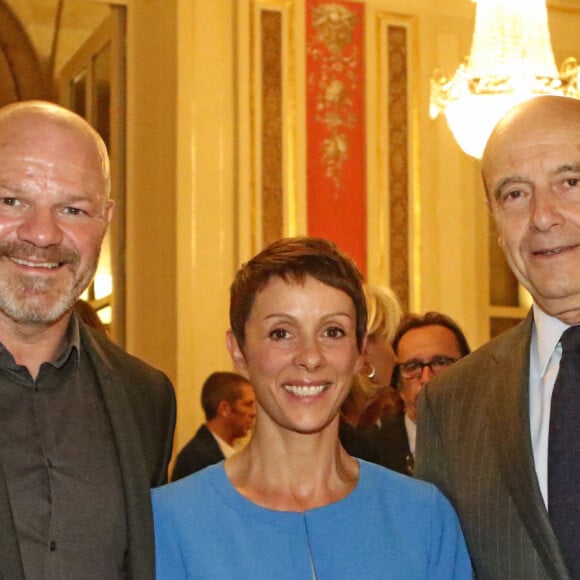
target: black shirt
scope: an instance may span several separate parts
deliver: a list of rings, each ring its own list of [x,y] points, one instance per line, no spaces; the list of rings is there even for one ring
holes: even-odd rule
[[[0,343],[0,459],[6,480],[25,573],[27,580],[113,580],[122,578],[127,542],[125,508],[119,463],[110,424],[94,372],[80,342],[78,322],[74,315],[69,326],[67,347],[55,361],[43,363],[35,381],[26,368],[18,365],[9,351]]]

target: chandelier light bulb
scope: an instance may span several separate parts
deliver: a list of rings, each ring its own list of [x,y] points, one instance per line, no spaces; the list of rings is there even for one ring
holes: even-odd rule
[[[491,131],[502,116],[515,105],[535,96],[557,94],[580,98],[578,64],[574,58],[567,58],[558,72],[551,46],[545,0],[475,0],[477,4],[474,32],[470,54],[460,66],[453,77],[449,79],[437,68],[431,81],[430,115],[433,119],[443,112],[456,141],[464,152],[473,157],[480,158]]]

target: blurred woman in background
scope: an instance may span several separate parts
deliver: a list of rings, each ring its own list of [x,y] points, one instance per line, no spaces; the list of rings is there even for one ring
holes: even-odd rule
[[[364,353],[364,365],[362,371],[354,377],[350,392],[341,409],[340,439],[343,446],[351,455],[380,464],[380,449],[379,430],[382,416],[401,413],[403,406],[399,393],[392,385],[392,377],[397,358],[391,345],[402,316],[402,311],[399,300],[389,287],[365,285],[364,292],[368,314],[367,329],[367,341]]]

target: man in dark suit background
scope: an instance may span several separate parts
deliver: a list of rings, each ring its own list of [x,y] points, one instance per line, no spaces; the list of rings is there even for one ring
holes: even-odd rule
[[[94,276],[103,239],[112,215],[108,154],[101,138],[82,118],[60,107],[46,102],[23,102],[0,108],[0,577],[12,580],[124,579],[154,580],[154,550],[149,488],[164,483],[171,451],[175,418],[174,392],[166,376],[116,347],[103,334],[87,327],[73,311],[74,304]]]
[[[387,417],[381,423],[380,436],[383,443],[381,452],[383,460],[381,464],[402,473],[413,475],[416,437],[416,425],[417,419],[416,402],[421,389],[432,377],[448,368],[460,358],[469,354],[470,350],[466,337],[457,323],[447,315],[437,312],[431,311],[422,315],[416,314],[407,314],[402,320],[393,339],[393,347],[398,360],[393,377],[393,381],[399,391],[404,404],[404,413]]]
[[[554,525],[551,503],[557,499],[549,482],[553,428],[568,428],[578,421],[578,415],[565,425],[551,419],[552,395],[562,360],[561,334],[569,328],[580,323],[580,101],[567,97],[538,97],[515,107],[500,121],[488,141],[482,160],[482,172],[489,205],[499,233],[499,240],[512,271],[533,296],[533,309],[521,324],[488,343],[431,381],[420,395],[416,475],[436,483],[452,501],[460,518],[478,579],[555,579],[579,578],[580,518],[571,511],[565,524],[572,529],[573,544],[562,543]],[[572,507],[580,505],[580,490],[572,485],[567,491]],[[570,440],[567,455],[579,457],[580,438]],[[575,464],[558,484],[580,472],[580,461]]]
[[[206,421],[198,430],[195,435],[178,454],[172,474],[172,481],[180,479],[228,457],[236,451],[234,447],[236,440],[245,437],[253,425],[256,413],[255,404],[255,397],[252,385],[243,376],[230,372],[213,372],[202,385],[201,402]]]

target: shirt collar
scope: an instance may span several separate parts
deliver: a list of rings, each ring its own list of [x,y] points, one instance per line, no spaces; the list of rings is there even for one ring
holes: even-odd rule
[[[57,368],[61,368],[74,350],[77,354],[76,359],[76,367],[77,371],[80,363],[80,358],[77,353],[80,353],[80,329],[79,320],[77,315],[73,310],[67,329],[65,346],[62,352],[52,364]]]
[[[58,354],[54,360],[47,362],[56,368],[62,368],[73,352],[76,353],[75,367],[78,372],[80,361],[80,327],[77,315],[73,312],[66,330],[63,350]],[[17,372],[21,367],[16,363],[12,354],[1,341],[0,344],[0,366]]]
[[[228,458],[236,452],[235,448],[231,446],[214,432],[208,428],[210,432],[218,444],[225,458]]]
[[[532,347],[535,351],[541,376],[543,376],[547,368],[551,356],[559,342],[562,334],[569,326],[560,320],[547,314],[538,306],[534,303],[533,307],[534,321],[534,339],[532,343]]]
[[[404,421],[407,433],[410,451],[414,455],[415,452],[416,442],[417,427],[415,422],[406,414],[404,416]]]

